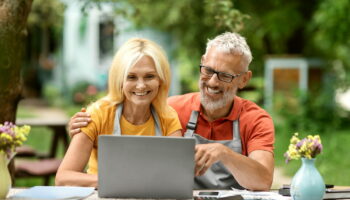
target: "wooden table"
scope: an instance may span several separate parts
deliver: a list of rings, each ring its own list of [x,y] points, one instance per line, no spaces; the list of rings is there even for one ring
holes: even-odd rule
[[[37,118],[30,118],[26,119],[17,119],[16,125],[28,125],[32,127],[46,127],[50,128],[53,132],[53,137],[51,141],[50,150],[48,157],[53,158],[56,156],[56,155],[58,144],[60,140],[64,143],[65,152],[68,148],[69,144],[69,142],[68,134],[66,128],[67,123],[68,125],[69,119],[57,119]]]
[[[117,200],[119,199],[107,198],[99,198],[98,196],[98,192],[95,190],[92,195],[91,195],[86,198],[83,199],[86,200]],[[8,197],[7,199],[16,199],[14,198],[9,198],[9,197],[15,194],[24,190],[24,188],[12,188],[7,196]],[[194,190],[193,193],[194,195],[198,194],[199,190]],[[129,200],[134,200],[132,199],[126,199]],[[134,199],[137,200],[141,200],[139,199]]]
[[[98,192],[96,191],[94,191],[92,195],[91,195],[84,199],[89,200],[116,200],[118,199],[106,198],[99,198],[98,196]],[[12,188],[9,193],[8,196],[9,197],[15,194],[24,190],[26,188]],[[350,189],[350,187],[348,186],[336,186],[335,189]],[[198,194],[200,191],[204,191],[202,190],[194,190],[193,193],[194,196]],[[291,200],[291,198],[290,197],[286,197],[283,199]],[[271,190],[271,192],[278,192],[275,190]],[[212,190],[205,190],[208,191],[214,191]],[[11,198],[6,198],[9,199],[13,199]],[[129,199],[127,200],[131,200],[133,199]],[[136,199],[139,200],[141,199]]]
[[[117,200],[119,199],[109,198],[99,198],[98,196],[98,192],[95,190],[91,195],[83,199],[88,200]],[[24,190],[24,188],[12,188],[9,193],[7,199],[16,199],[14,198],[8,198],[11,196],[15,194]],[[226,191],[224,190],[194,190],[193,193],[194,196],[199,195],[197,194],[201,191]],[[291,198],[289,197],[285,197],[284,200],[291,200]],[[141,200],[139,199],[126,199],[129,200]],[[274,191],[272,192],[276,192],[278,191]],[[120,200],[122,200],[121,198]]]

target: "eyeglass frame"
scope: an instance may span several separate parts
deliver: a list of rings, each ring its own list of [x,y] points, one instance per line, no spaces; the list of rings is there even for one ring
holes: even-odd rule
[[[215,70],[210,67],[202,65],[199,65],[200,69],[200,74],[201,74],[208,77],[209,78],[210,78],[215,74],[216,74],[218,79],[221,81],[228,83],[231,83],[233,79],[234,79],[242,75],[243,74],[247,73],[245,72],[243,72],[235,75],[228,73],[224,72],[220,72]],[[201,69],[203,68],[206,68],[213,72],[213,74],[211,75],[209,75],[202,73]],[[230,79],[232,80],[228,81],[223,80],[220,78],[220,74],[227,75],[232,78]]]

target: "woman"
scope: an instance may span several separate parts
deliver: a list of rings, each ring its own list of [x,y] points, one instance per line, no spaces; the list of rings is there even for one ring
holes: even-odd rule
[[[126,42],[119,50],[115,56],[109,71],[108,90],[108,95],[89,106],[88,111],[91,115],[92,120],[87,127],[82,128],[82,132],[73,137],[68,150],[56,174],[56,185],[65,185],[90,186],[97,187],[97,143],[98,135],[103,134],[130,135],[146,135],[181,136],[181,125],[178,119],[176,111],[166,104],[166,100],[170,85],[170,73],[169,64],[164,53],[158,45],[146,39],[134,38]],[[88,160],[89,162],[87,173],[83,172]]]

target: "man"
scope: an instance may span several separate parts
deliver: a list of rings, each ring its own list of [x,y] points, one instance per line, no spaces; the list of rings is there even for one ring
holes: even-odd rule
[[[269,190],[272,184],[274,164],[273,152],[274,134],[273,122],[269,114],[254,103],[236,96],[237,90],[244,88],[252,77],[252,73],[248,68],[252,58],[251,52],[244,38],[236,33],[224,33],[208,41],[206,51],[201,60],[200,68],[199,93],[191,93],[178,96],[169,97],[168,102],[177,112],[183,129],[184,137],[195,137],[197,144],[195,148],[196,175],[195,184],[195,189],[228,189],[232,187],[256,190]],[[89,123],[88,113],[79,112],[73,117],[70,123],[70,135],[80,132],[79,128]]]

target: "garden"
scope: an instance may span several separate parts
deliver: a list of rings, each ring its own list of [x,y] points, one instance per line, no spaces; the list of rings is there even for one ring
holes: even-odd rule
[[[198,1],[194,0],[177,1],[149,0],[140,1],[136,0],[103,1],[95,0],[80,0],[79,13],[83,16],[78,23],[78,36],[84,39],[88,35],[88,17],[89,9],[99,9],[108,8],[108,18],[117,23],[112,26],[105,22],[98,25],[99,29],[113,27],[112,37],[121,39],[124,29],[119,29],[125,20],[132,25],[127,31],[153,31],[162,36],[164,43],[168,48],[167,52],[176,73],[176,95],[198,90],[198,66],[205,49],[207,39],[226,31],[235,31],[245,36],[255,58],[249,67],[254,75],[246,90],[239,91],[238,96],[251,100],[267,110],[272,116],[275,127],[275,166],[281,169],[286,177],[292,177],[300,167],[302,161],[289,161],[287,165],[284,155],[288,148],[292,136],[297,132],[301,138],[311,135],[319,135],[323,146],[322,152],[317,156],[316,166],[327,184],[350,186],[349,171],[350,158],[346,147],[350,142],[350,112],[336,101],[337,93],[348,91],[350,84],[350,47],[348,11],[350,7],[350,2],[346,0],[295,1],[269,0],[262,2],[223,0],[219,1],[209,0]],[[0,23],[0,63],[8,64],[0,67],[0,103],[4,109],[0,109],[0,124],[20,118],[31,118],[36,117],[32,109],[18,103],[20,98],[30,99],[34,98],[44,102],[45,107],[60,109],[68,117],[105,95],[107,90],[105,69],[97,66],[94,72],[98,78],[84,79],[73,81],[76,77],[82,78],[85,70],[66,62],[64,49],[65,39],[65,21],[64,14],[70,6],[58,0],[45,1],[34,0],[32,5],[27,5],[28,19],[23,16],[13,19],[9,17],[1,20],[20,21],[26,26],[28,33],[25,39],[18,40],[5,24]],[[303,91],[296,88],[288,88],[288,92],[277,90],[273,97],[273,107],[265,108],[265,60],[271,57],[294,58],[317,58],[323,62],[322,77],[315,82],[315,86]],[[33,127],[25,144],[34,148],[39,152],[48,152],[50,148],[49,144],[53,133],[50,129],[42,127]],[[41,178],[22,178],[15,181],[15,187],[26,187],[43,184]],[[102,65],[109,55],[109,45],[96,47]],[[64,148],[61,143],[56,157],[63,158]],[[23,49],[23,55],[7,51],[9,49]],[[95,38],[97,40],[110,42],[109,34],[106,40]],[[23,84],[23,91],[17,89],[19,84]],[[88,56],[79,56],[83,60],[89,60]],[[112,49],[113,53],[119,47],[115,45]],[[49,184],[54,185],[53,177]],[[15,0],[7,4],[21,1]]]

